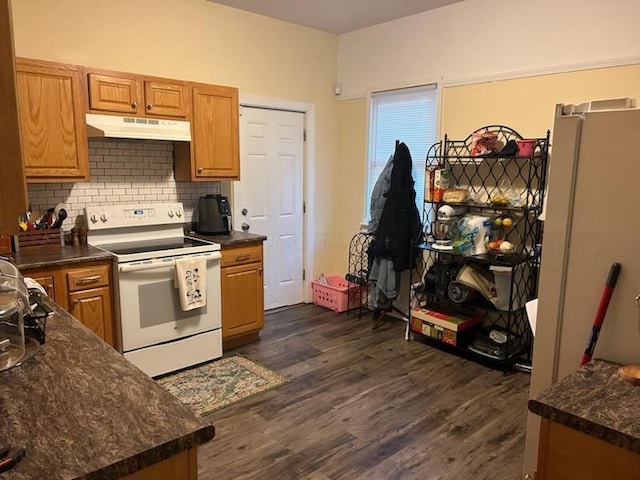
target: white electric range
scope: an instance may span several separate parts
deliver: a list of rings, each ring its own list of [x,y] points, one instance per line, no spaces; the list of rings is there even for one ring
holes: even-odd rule
[[[217,358],[222,356],[220,289],[220,245],[184,235],[184,210],[181,203],[143,204],[87,207],[85,211],[88,227],[88,243],[116,255],[117,260],[116,277],[116,307],[123,355],[150,376],[157,376]],[[182,311],[176,281],[175,260],[203,256],[206,260],[206,305],[189,311]]]

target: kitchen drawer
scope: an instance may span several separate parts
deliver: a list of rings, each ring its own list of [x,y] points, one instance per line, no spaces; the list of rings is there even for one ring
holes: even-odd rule
[[[222,251],[221,268],[258,262],[262,262],[262,244],[256,244],[254,245],[249,245],[237,246],[223,249]]]
[[[68,291],[71,292],[109,285],[109,265],[103,265],[99,266],[69,270],[66,271]]]

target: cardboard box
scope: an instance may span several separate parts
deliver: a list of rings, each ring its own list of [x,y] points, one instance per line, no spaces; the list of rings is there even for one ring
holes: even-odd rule
[[[426,321],[431,324],[456,332],[464,330],[479,324],[482,320],[482,315],[471,317],[456,313],[449,312],[444,310],[431,310],[419,307],[413,307],[411,311],[411,316]]]
[[[434,339],[447,344],[459,347],[465,347],[471,342],[474,337],[474,329],[470,328],[464,330],[458,331],[451,330],[422,319],[412,316],[411,319],[411,329],[412,331]]]

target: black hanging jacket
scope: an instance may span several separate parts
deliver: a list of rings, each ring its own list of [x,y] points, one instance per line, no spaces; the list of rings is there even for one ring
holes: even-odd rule
[[[370,253],[374,256],[391,255],[395,271],[403,271],[411,268],[417,252],[413,244],[420,238],[422,229],[419,212],[415,204],[416,195],[411,171],[412,165],[411,153],[405,143],[399,143],[396,147],[393,160],[393,169],[391,175],[391,182],[378,227],[372,242]]]

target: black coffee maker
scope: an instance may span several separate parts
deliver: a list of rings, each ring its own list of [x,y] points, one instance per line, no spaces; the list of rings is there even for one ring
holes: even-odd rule
[[[198,220],[197,233],[202,234],[229,234],[232,227],[230,205],[227,197],[219,195],[211,194],[200,198],[198,202],[197,215]]]

